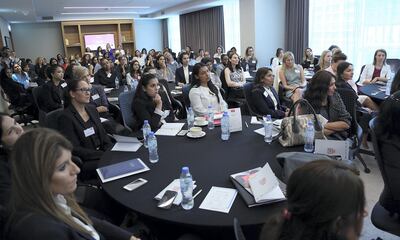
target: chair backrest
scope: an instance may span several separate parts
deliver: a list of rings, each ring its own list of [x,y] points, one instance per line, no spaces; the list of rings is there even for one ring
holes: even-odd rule
[[[400,59],[387,59],[386,61],[389,66],[390,64],[391,70],[392,72],[397,73],[397,72],[400,68]]]
[[[124,126],[132,130],[134,126],[135,122],[134,118],[134,114],[132,111],[132,106],[133,98],[135,94],[135,92],[134,90],[130,90],[132,91],[122,92],[118,97],[119,104],[121,111]]]
[[[63,109],[61,108],[52,111],[46,114],[44,126],[48,128],[50,128],[58,131],[60,128],[58,125],[58,120],[62,113]]]
[[[366,65],[363,65],[361,68],[361,70],[358,78],[356,82],[356,84],[359,83],[361,76],[362,73]]]
[[[357,95],[352,89],[342,88],[337,88],[336,90],[339,94],[345,106],[347,111],[350,115],[352,119],[351,124],[349,131],[350,134],[356,134],[357,132],[358,127],[356,111],[357,101],[358,96]]]
[[[254,104],[253,104],[251,96],[253,87],[254,87],[254,83],[252,82],[248,82],[244,84],[243,88],[244,94],[248,108],[251,114],[255,116],[262,117],[262,114],[258,113],[256,109],[254,108]]]
[[[190,105],[190,101],[189,97],[190,87],[192,85],[188,84],[185,84],[182,88],[182,90],[183,100],[186,107],[187,109]]]
[[[34,102],[38,110],[39,116],[39,125],[41,126],[45,126],[46,111],[41,110],[38,99],[39,99],[39,96],[42,90],[42,87],[40,86],[37,87],[35,87],[32,89],[32,93],[34,101]]]
[[[270,60],[270,64],[271,66],[274,58],[273,56]]]
[[[243,232],[239,222],[237,218],[234,218],[234,224],[233,222],[235,237],[236,240],[244,240],[246,239]]]
[[[275,75],[274,80],[273,86],[277,93],[279,90],[279,84],[281,81],[279,76],[279,72],[282,66],[280,65],[278,66],[276,66],[273,70],[272,68],[274,75]]]
[[[225,92],[224,99],[226,99],[228,95],[228,90],[229,90],[225,77],[225,71],[224,71],[225,69],[221,71],[220,77],[221,83],[221,87]]]

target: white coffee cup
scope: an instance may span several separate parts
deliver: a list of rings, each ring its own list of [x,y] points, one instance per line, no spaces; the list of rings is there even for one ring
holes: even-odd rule
[[[191,127],[189,130],[191,135],[194,136],[200,136],[202,131],[202,128],[200,127]]]

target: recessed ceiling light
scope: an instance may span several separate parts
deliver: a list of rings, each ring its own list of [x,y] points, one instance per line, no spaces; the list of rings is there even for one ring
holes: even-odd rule
[[[64,12],[60,14],[63,15],[84,15],[99,14],[97,15],[106,14],[137,14],[137,12],[84,12],[86,13],[80,12],[73,13],[69,12]]]
[[[73,6],[71,7],[64,7],[64,9],[106,9],[104,8],[113,9],[147,9],[151,7],[147,6],[122,6],[118,7],[112,6],[79,6]]]

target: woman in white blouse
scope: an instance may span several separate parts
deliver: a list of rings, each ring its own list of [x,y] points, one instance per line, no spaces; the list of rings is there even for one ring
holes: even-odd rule
[[[385,50],[383,49],[379,49],[375,51],[373,63],[365,65],[365,66],[361,74],[359,82],[360,85],[365,85],[378,82],[378,81],[385,82],[390,78],[392,74],[390,66],[386,64],[386,60],[387,54]]]
[[[213,112],[220,112],[226,109],[226,103],[223,99],[218,88],[210,81],[209,76],[209,69],[205,64],[201,63],[196,63],[193,68],[193,77],[189,94],[189,97],[192,108],[196,116],[203,116],[208,114],[208,106],[212,106]]]

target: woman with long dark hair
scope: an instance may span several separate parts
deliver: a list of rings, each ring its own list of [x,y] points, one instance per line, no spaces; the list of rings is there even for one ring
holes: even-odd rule
[[[141,67],[139,61],[135,59],[131,63],[130,71],[131,72],[127,73],[126,78],[127,84],[131,86],[132,89],[136,89],[138,83],[142,76],[142,72],[140,69]]]
[[[193,77],[190,88],[189,95],[190,103],[196,116],[203,116],[208,114],[208,106],[211,106],[214,112],[220,112],[225,110],[226,104],[222,97],[219,90],[213,83],[209,78],[209,70],[206,64],[200,63],[196,63],[193,68]]]
[[[287,207],[280,216],[271,218],[264,226],[260,240],[353,240],[358,240],[361,234],[363,223],[363,218],[367,216],[365,209],[365,195],[363,182],[356,174],[356,173],[345,165],[337,161],[319,160],[307,164],[297,169],[291,174],[287,187]]]
[[[224,75],[227,86],[230,88],[229,94],[231,98],[244,98],[242,88],[245,83],[245,80],[242,69],[239,62],[239,55],[235,53],[231,53],[229,56],[229,62],[228,66],[224,70]]]
[[[306,91],[304,93],[304,98],[311,104],[315,111],[315,112],[320,114],[328,120],[323,130],[325,135],[328,136],[337,133],[343,137],[347,137],[346,130],[350,128],[351,120],[351,116],[346,110],[345,106],[340,96],[336,91],[335,81],[335,77],[330,73],[326,71],[319,71],[311,79]],[[304,109],[305,112],[310,112],[310,109]]]

